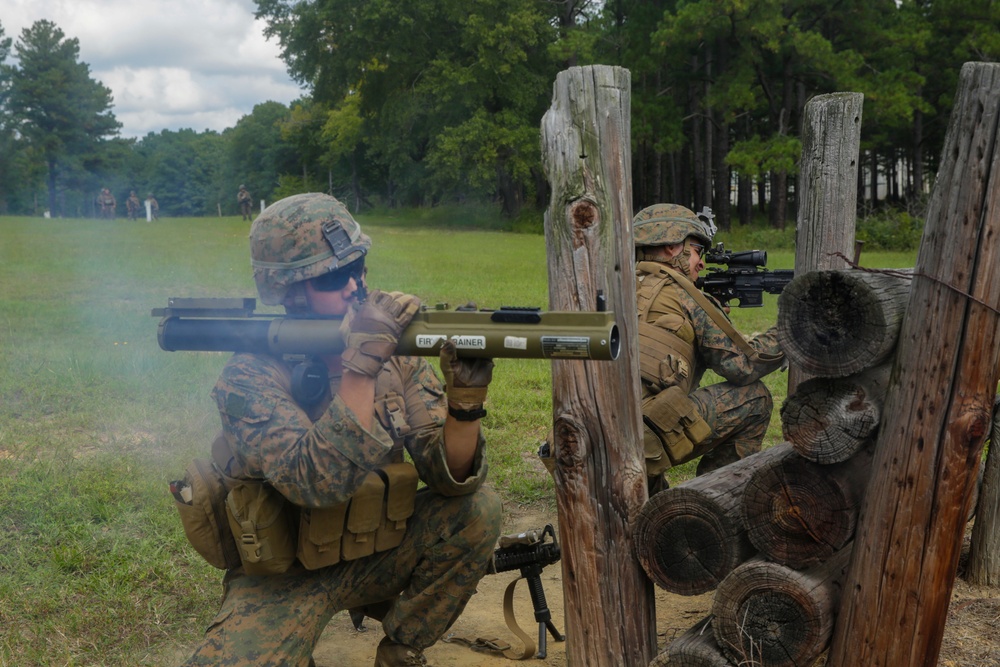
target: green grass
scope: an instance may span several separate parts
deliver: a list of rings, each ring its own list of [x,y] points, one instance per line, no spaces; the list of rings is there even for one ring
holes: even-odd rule
[[[0,217],[0,601],[0,665],[165,665],[180,662],[178,648],[197,639],[217,608],[221,576],[188,548],[165,485],[195,456],[204,455],[219,420],[209,393],[227,353],[167,353],[158,349],[152,308],[164,306],[170,296],[255,296],[248,266],[247,225],[237,219],[167,219],[156,224]],[[376,247],[369,261],[372,286],[413,292],[429,303],[477,301],[481,306],[548,305],[545,242],[541,236],[490,231],[465,231],[413,214],[392,219],[371,215],[361,218]],[[490,445],[491,480],[509,505],[541,503],[554,510],[552,482],[534,455],[551,422],[551,376],[548,362],[498,360],[485,429]],[[776,318],[776,297],[766,296],[763,309],[733,309],[733,320],[743,332],[764,331]],[[761,245],[748,229],[723,239],[731,248],[769,247],[770,269],[791,267],[794,251]],[[914,254],[871,254],[865,257],[865,266],[912,266]],[[778,407],[785,394],[786,375],[778,373],[766,378]],[[780,428],[774,418],[766,444],[780,440]],[[684,466],[674,473],[676,481],[693,473]]]

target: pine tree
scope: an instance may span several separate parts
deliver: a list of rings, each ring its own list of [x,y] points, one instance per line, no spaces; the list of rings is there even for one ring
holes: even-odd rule
[[[9,81],[6,108],[22,137],[44,156],[47,168],[48,206],[53,215],[57,215],[57,187],[62,167],[87,160],[94,153],[100,150],[102,142],[117,135],[120,125],[111,111],[112,97],[110,89],[91,78],[89,65],[79,61],[79,42],[76,38],[68,39],[52,21],[40,20],[24,30],[14,47],[19,67],[3,65],[4,78]]]

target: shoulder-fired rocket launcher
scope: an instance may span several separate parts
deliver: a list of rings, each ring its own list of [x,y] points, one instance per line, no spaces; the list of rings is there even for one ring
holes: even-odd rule
[[[612,312],[541,311],[535,308],[501,308],[497,310],[449,310],[444,307],[423,307],[402,333],[395,354],[406,356],[437,356],[444,340],[454,340],[459,357],[615,360],[620,352],[619,331]],[[161,317],[157,336],[160,347],[167,351],[223,351],[261,353],[278,355],[291,354],[319,355],[340,353],[344,348],[340,327],[343,318],[256,314],[256,300],[252,298],[169,298],[167,308],[152,309],[152,316]]]

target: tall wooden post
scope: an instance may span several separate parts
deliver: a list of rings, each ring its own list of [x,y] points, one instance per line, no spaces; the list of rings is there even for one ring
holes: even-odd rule
[[[542,157],[553,194],[545,217],[550,307],[554,310],[598,310],[598,293],[604,293],[609,310],[614,310],[621,335],[621,352],[617,362],[556,360],[552,363],[555,475],[562,553],[568,664],[583,667],[622,665],[646,667],[655,653],[655,604],[652,586],[633,553],[630,523],[648,497],[641,443],[633,237],[631,226],[630,119],[630,72],[619,67],[591,66],[566,69],[556,77],[552,105],[542,120]]]
[[[800,194],[797,220],[795,270],[797,275],[818,270],[847,268],[843,261],[832,253],[840,252],[851,258],[855,239],[857,196],[857,180],[863,101],[863,93],[840,92],[813,97],[806,103],[802,131],[802,150],[799,183]],[[788,377],[788,394],[792,395],[796,387],[811,375],[791,364]]]
[[[968,63],[962,68],[955,102],[929,207],[909,302],[890,383],[871,478],[863,507],[829,662],[830,667],[915,667],[936,665],[983,442],[990,427],[1000,348],[1000,194],[1000,64]]]

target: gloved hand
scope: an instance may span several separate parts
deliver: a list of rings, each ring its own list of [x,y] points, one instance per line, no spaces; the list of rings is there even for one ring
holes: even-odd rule
[[[375,290],[368,294],[368,298],[349,320],[349,330],[345,338],[346,348],[342,356],[343,366],[353,371],[375,378],[395,350],[400,335],[420,308],[420,299],[414,296],[397,292],[383,292]]]
[[[492,379],[493,361],[487,358],[459,358],[453,341],[448,340],[442,346],[439,356],[441,370],[445,380],[449,407],[463,411],[480,410],[487,396],[488,386]]]

